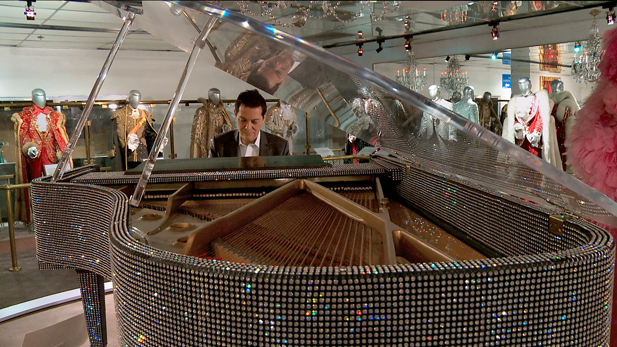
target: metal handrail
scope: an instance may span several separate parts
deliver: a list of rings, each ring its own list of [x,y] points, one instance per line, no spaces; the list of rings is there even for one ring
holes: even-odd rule
[[[14,222],[14,218],[12,206],[11,190],[22,189],[31,187],[31,183],[22,183],[24,184],[4,185],[0,185],[0,190],[4,190],[6,197],[7,221],[8,225],[11,255],[12,265],[8,270],[12,272],[21,270],[17,263],[17,253],[15,239]]]

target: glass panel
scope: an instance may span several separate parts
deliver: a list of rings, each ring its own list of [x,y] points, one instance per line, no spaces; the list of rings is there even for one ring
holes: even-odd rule
[[[435,95],[432,100],[405,88],[401,85],[282,31],[231,11],[225,11],[195,3],[178,2],[201,13],[210,13],[222,19],[208,37],[216,66],[234,77],[238,78],[315,117],[380,149],[380,154],[389,155],[409,165],[419,166],[438,174],[461,180],[472,185],[478,184],[495,192],[511,195],[549,207],[558,207],[580,215],[602,218],[617,214],[617,204],[555,166],[514,144],[451,111],[452,105]],[[328,136],[333,144],[337,135],[324,126],[324,139]],[[320,129],[311,129],[310,138],[320,139]],[[199,24],[207,19],[192,12]]]

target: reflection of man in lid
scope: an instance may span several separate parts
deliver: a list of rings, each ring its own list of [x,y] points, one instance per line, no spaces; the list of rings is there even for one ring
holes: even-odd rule
[[[291,51],[285,50],[259,63],[253,68],[246,81],[248,83],[260,88],[270,94],[274,94],[284,81],[294,64]]]
[[[217,67],[271,94],[275,93],[286,78],[288,73],[295,66],[292,52],[276,42],[272,40],[249,31],[245,31],[236,38],[225,51],[225,62],[216,64]]]
[[[289,155],[289,146],[287,140],[260,130],[265,120],[265,115],[267,108],[266,102],[257,90],[248,90],[239,94],[236,103],[234,113],[237,123],[238,129],[233,130],[216,135],[212,140],[210,147],[210,157],[240,157]]]

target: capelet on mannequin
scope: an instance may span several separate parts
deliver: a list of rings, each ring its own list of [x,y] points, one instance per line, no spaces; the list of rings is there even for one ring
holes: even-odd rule
[[[193,121],[191,135],[190,158],[207,158],[210,151],[210,141],[215,135],[232,129],[233,127],[231,120],[221,101],[216,105],[209,99],[201,97],[196,99],[204,105],[196,110]]]
[[[116,111],[110,119],[112,122],[112,130],[110,134],[108,155],[112,160],[112,170],[117,171],[123,171],[130,168],[128,163],[135,165],[147,158],[158,132],[154,128],[154,119],[151,113],[140,108],[133,109],[129,104],[126,107]],[[127,148],[128,141],[127,136],[131,133],[135,133],[139,139],[139,146],[133,151]],[[134,110],[139,113],[135,117],[132,115]]]
[[[66,116],[62,113],[54,111],[50,106],[42,108],[34,104],[25,108],[21,112],[13,114],[11,118],[14,123],[15,144],[20,144],[15,146],[16,170],[16,184],[28,183],[33,180],[42,176],[44,165],[56,164],[62,156],[68,142],[68,138],[65,126]],[[16,199],[15,220],[30,224],[30,209],[28,190],[16,190]],[[41,112],[48,115],[47,131],[38,131],[36,123],[37,117]],[[27,155],[29,149],[35,147],[39,150],[38,158],[32,158]]]
[[[543,89],[534,93],[529,96],[535,98],[533,102],[537,103],[531,112],[537,108],[537,113],[533,116],[540,116],[541,126],[542,126],[541,135],[542,146],[540,156],[548,162],[557,167],[562,168],[561,157],[559,153],[555,129],[555,122],[550,113],[550,108],[548,92]],[[524,98],[524,95],[514,95],[508,104],[508,114],[503,127],[503,132],[502,136],[512,143],[517,143],[514,135],[515,129],[517,101],[518,98]]]

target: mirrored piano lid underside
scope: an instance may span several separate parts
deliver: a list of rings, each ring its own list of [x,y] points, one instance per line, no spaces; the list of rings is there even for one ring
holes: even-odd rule
[[[533,155],[514,144],[421,95],[376,73],[301,39],[278,29],[232,11],[221,9],[204,2],[175,1],[188,9],[197,26],[202,27],[212,15],[219,19],[207,38],[211,49],[203,51],[208,61],[229,74],[271,94],[294,107],[322,118],[328,124],[378,147],[389,156],[405,165],[415,167],[494,194],[514,196],[543,206],[617,226],[617,203],[562,170]],[[277,66],[288,64],[283,73],[277,72]],[[193,76],[193,78],[209,78],[206,76]]]

